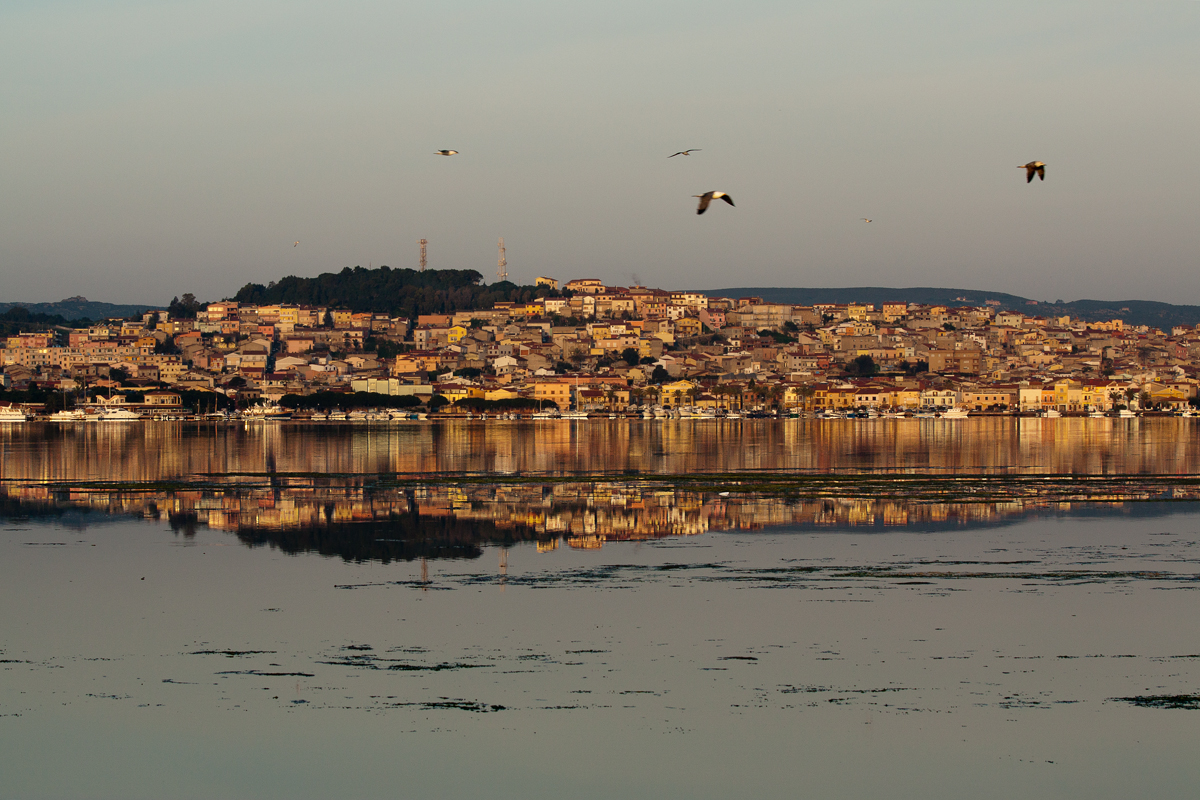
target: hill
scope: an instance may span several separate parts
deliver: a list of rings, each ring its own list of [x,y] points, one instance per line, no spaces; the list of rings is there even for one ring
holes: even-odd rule
[[[392,269],[386,266],[374,269],[347,267],[337,273],[324,273],[314,278],[287,277],[267,285],[247,284],[232,299],[242,303],[266,304],[281,303],[348,308],[356,312],[386,313],[395,317],[414,318],[421,314],[452,313],[456,311],[486,309],[501,301],[524,302],[543,296],[558,294],[546,287],[519,286],[510,282],[480,285],[482,275],[474,270],[432,270]]]
[[[923,287],[896,288],[876,287],[820,288],[757,287],[699,290],[708,295],[734,298],[755,296],[769,302],[809,305],[816,303],[869,303],[898,302],[945,305],[983,305],[988,301],[998,301],[1000,309],[1041,316],[1069,316],[1089,321],[1097,321],[1119,318],[1132,325],[1148,325],[1167,330],[1174,326],[1194,326],[1200,323],[1200,306],[1135,300],[1105,301],[1083,299],[1067,302],[1059,300],[1049,303],[1000,292],[951,288]]]
[[[0,314],[15,308],[26,308],[31,314],[60,317],[66,320],[101,320],[111,318],[124,318],[132,316],[140,316],[144,311],[154,309],[164,309],[166,305],[138,304],[119,304],[91,301],[81,295],[56,302],[44,303],[0,302]]]

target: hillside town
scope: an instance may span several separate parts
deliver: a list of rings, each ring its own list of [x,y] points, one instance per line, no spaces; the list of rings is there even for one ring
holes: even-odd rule
[[[1098,414],[1189,410],[1200,383],[1200,330],[1188,326],[1169,329],[1039,315],[1034,304],[1023,311],[1005,310],[994,300],[982,306],[919,305],[910,303],[786,305],[751,297],[712,297],[703,292],[608,286],[596,279],[557,280],[543,277],[536,281],[553,292],[534,301],[404,319],[340,308],[215,302],[181,318],[162,310],[78,328],[62,327],[10,336],[0,354],[5,392],[38,389],[93,404],[125,406],[137,413],[278,406],[316,415],[366,396],[377,405],[450,415],[500,410],[509,413],[687,416],[972,413]]]

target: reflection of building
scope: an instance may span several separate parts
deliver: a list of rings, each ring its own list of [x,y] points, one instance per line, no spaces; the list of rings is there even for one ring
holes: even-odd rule
[[[597,549],[611,541],[643,540],[727,530],[922,527],[967,527],[995,524],[1040,510],[1064,511],[1061,499],[1039,500],[1037,487],[1029,487],[1031,499],[976,503],[852,497],[798,500],[753,494],[728,497],[637,482],[437,486],[374,488],[361,479],[321,482],[279,479],[273,483],[177,491],[113,491],[84,487],[64,489],[42,484],[0,483],[0,503],[17,513],[58,512],[77,509],[166,520],[186,533],[198,526],[233,532],[249,544],[267,544],[291,552],[316,552],[356,560],[389,560],[422,557],[478,557],[484,544],[534,540],[540,553],[555,550],[561,541],[574,549]],[[1200,489],[1186,486],[1172,496],[1200,498]],[[1124,497],[1143,497],[1136,486],[1129,486]]]
[[[595,474],[686,474],[756,471],[799,473],[990,474],[1018,472],[1044,474],[1191,474],[1200,460],[1200,437],[1194,435],[1195,420],[1173,418],[1111,419],[1022,419],[985,417],[952,421],[932,419],[830,420],[712,420],[626,421],[475,423],[469,421],[330,428],[285,424],[253,427],[197,422],[128,426],[44,425],[0,428],[0,479],[149,481],[185,479],[204,474],[394,474],[421,476],[442,473],[550,475]]]

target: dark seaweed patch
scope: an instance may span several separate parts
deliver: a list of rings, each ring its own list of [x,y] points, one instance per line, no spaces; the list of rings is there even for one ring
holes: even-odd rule
[[[1194,694],[1192,695],[1153,695],[1110,698],[1111,700],[1125,702],[1141,707],[1147,708],[1200,710],[1200,695]]]

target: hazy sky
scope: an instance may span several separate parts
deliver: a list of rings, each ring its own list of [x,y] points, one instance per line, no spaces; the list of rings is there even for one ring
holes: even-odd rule
[[[931,285],[999,290],[1045,299],[1151,299],[1200,304],[1200,1],[1176,0],[993,3],[862,0],[603,2],[320,2],[261,0],[194,2],[67,2],[0,1],[0,301],[47,301],[77,294],[114,302],[163,302],[188,290],[205,299],[232,295],[243,284],[368,264],[417,267],[419,237],[428,238],[431,268],[475,268],[494,281],[497,237],[505,237],[511,278],[525,283],[542,274],[669,287]],[[737,208],[720,204],[698,218],[691,195],[713,189],[730,192]],[[1048,163],[1046,181],[1028,185],[1017,165],[1035,159]],[[690,157],[665,157],[690,146],[703,150]],[[431,154],[441,147],[462,151],[450,159]]]

